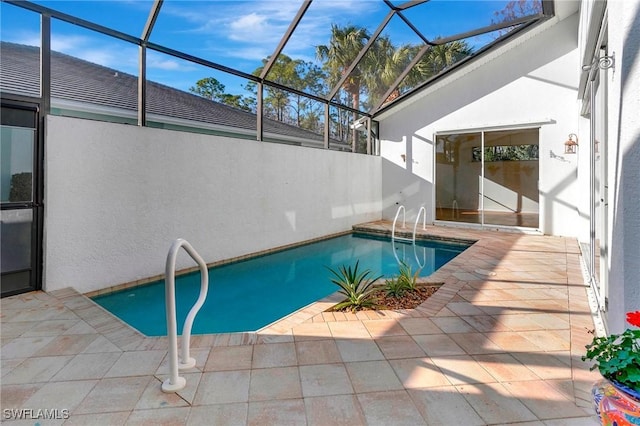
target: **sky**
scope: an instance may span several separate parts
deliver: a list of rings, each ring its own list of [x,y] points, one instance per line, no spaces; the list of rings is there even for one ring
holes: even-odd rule
[[[150,38],[151,42],[239,70],[249,74],[261,65],[263,59],[272,54],[303,1],[299,0],[204,1],[165,0]],[[373,33],[389,11],[389,7],[380,0],[314,0],[282,52],[293,58],[316,62],[315,47],[329,43],[331,24],[363,26]],[[405,14],[427,38],[452,35],[491,24],[495,11],[503,9],[507,1],[471,0],[433,0],[407,10]],[[54,19],[52,23],[52,49],[137,76],[137,46]],[[148,0],[70,1],[41,0],[33,2],[137,37],[141,35],[153,2]],[[215,71],[171,56],[148,51],[147,75],[149,79],[186,91],[199,79],[212,76],[224,83],[229,93],[247,94],[242,88],[246,80]],[[38,46],[40,37],[38,14],[1,2],[0,38],[5,41]],[[418,44],[421,39],[396,15],[383,31],[397,46],[406,43]],[[492,36],[480,36],[467,40],[472,45],[478,47],[492,40]],[[404,1],[392,1],[400,5]]]

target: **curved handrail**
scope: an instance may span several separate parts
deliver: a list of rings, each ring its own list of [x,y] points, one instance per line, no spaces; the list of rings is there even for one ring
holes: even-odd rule
[[[175,392],[186,387],[186,380],[178,375],[178,369],[187,369],[195,366],[196,360],[190,357],[189,349],[190,345],[191,328],[196,315],[204,303],[208,290],[208,269],[206,263],[186,240],[179,238],[172,245],[167,256],[165,272],[165,290],[167,321],[167,334],[169,342],[170,377],[162,383],[162,392]],[[199,266],[201,273],[201,286],[200,295],[188,314],[183,327],[182,340],[182,358],[179,367],[178,365],[177,332],[175,290],[175,266],[177,253],[180,248],[184,249]]]
[[[396,239],[395,234],[396,224],[401,210],[403,213],[403,226],[401,227],[405,228],[406,226],[406,210],[404,206],[400,204],[397,211],[393,222],[392,233],[392,240]]]
[[[416,218],[415,224],[414,224],[412,240],[415,242],[417,228],[421,213],[423,213],[423,230],[426,230],[426,210],[424,206],[421,206],[421,207]]]

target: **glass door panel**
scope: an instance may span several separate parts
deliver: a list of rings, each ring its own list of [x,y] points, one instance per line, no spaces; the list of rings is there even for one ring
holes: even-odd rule
[[[474,160],[473,155],[474,148],[481,146],[481,133],[464,133],[460,134],[437,135],[436,140],[436,220],[463,222],[481,223],[481,198],[480,194],[481,163]]]
[[[23,288],[30,288],[32,252],[31,248],[32,242],[33,214],[31,209],[17,209],[15,210],[4,210],[0,211],[0,231],[2,237],[0,243],[0,266],[2,277],[2,293],[12,293]]]
[[[539,167],[539,130],[535,128],[453,134],[441,134],[436,136],[436,220],[494,225],[539,228],[539,193],[538,189]]]
[[[519,129],[515,130],[484,132],[484,148],[481,153],[478,147],[474,152],[474,160],[483,162],[484,169],[482,185],[483,195],[483,210],[484,224],[493,225],[539,228],[538,165],[538,129]]]
[[[606,109],[605,105],[606,93],[607,69],[601,69],[590,84],[590,89],[592,93],[590,101],[590,114],[592,137],[590,142],[591,172],[592,179],[590,200],[591,208],[590,230],[591,236],[590,241],[588,266],[592,278],[591,281],[595,291],[600,309],[604,311],[607,307],[606,303],[608,295],[607,276],[607,257],[608,223],[606,148]],[[606,49],[599,52],[602,57],[606,56]]]
[[[37,223],[40,205],[35,202],[35,165],[37,138],[36,128],[37,118],[37,107],[15,107],[3,104],[0,131],[0,265],[2,297],[38,288],[36,269],[39,238]]]

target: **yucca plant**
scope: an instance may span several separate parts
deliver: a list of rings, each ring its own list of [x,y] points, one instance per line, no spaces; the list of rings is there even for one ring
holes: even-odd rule
[[[403,296],[407,292],[407,288],[404,282],[397,278],[391,278],[385,282],[384,290],[385,290],[387,296],[394,297],[398,298]]]
[[[375,302],[373,298],[373,292],[375,289],[373,285],[381,276],[370,278],[372,271],[368,269],[361,272],[358,271],[359,261],[357,261],[354,267],[342,265],[338,269],[338,271],[328,268],[335,277],[330,280],[340,288],[339,293],[343,294],[346,298],[346,300],[334,306],[334,310],[347,309],[354,311],[360,308],[371,307],[375,307]]]
[[[419,268],[414,274],[410,265],[403,260],[401,260],[399,268],[399,275],[397,279],[401,286],[410,291],[414,291],[416,289],[417,281],[420,272]]]

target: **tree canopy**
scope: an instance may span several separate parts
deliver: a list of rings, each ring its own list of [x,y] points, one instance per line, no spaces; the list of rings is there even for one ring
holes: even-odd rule
[[[302,95],[304,93],[324,97],[336,90],[334,101],[347,105],[356,110],[369,110],[394,99],[471,54],[473,50],[465,41],[456,41],[424,49],[422,45],[403,44],[396,46],[386,34],[378,36],[356,66],[350,69],[354,60],[370,41],[371,35],[365,28],[353,25],[340,26],[332,24],[330,38],[326,44],[316,46],[316,56],[321,65],[280,54],[266,75],[263,96],[263,112],[266,117],[319,133],[324,130],[324,104]],[[213,77],[207,77],[198,81],[189,91],[211,100],[249,111],[256,111],[257,84],[251,81],[243,87],[252,95],[233,95],[225,92],[225,86]],[[331,106],[329,117],[330,137],[334,139],[354,144],[363,144],[362,135],[358,135],[353,126],[360,114]],[[417,63],[394,90],[388,93],[398,78],[415,59]],[[262,59],[262,65],[254,70],[253,75],[260,76],[269,61],[269,57]],[[415,58],[422,52],[422,59]]]

